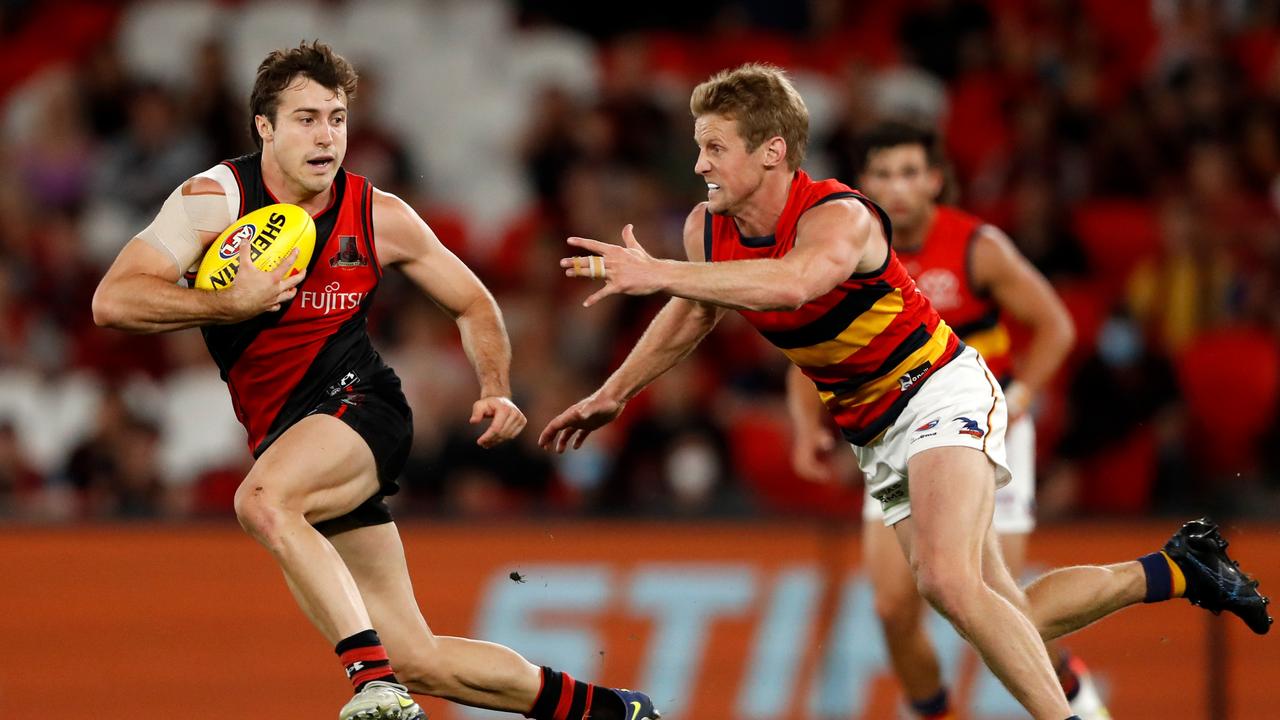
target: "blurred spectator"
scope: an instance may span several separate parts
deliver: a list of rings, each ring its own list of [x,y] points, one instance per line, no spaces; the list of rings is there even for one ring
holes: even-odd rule
[[[225,45],[218,40],[208,39],[195,50],[194,73],[193,80],[183,99],[188,114],[198,128],[201,136],[207,143],[209,152],[214,160],[229,159],[254,151],[255,146],[250,134],[247,104],[232,88],[232,81],[228,71]],[[364,95],[364,78],[361,77],[361,94]]]
[[[156,517],[167,512],[166,488],[158,466],[159,428],[130,407],[121,388],[112,388],[102,395],[95,425],[88,436],[72,451],[62,477],[80,495],[82,511],[86,517],[110,517],[131,518]]]
[[[1147,334],[1165,350],[1176,351],[1203,329],[1222,323],[1231,316],[1236,277],[1231,257],[1221,242],[1221,234],[1215,231],[1190,197],[1178,195],[1162,202],[1160,215],[1163,250],[1160,257],[1150,259],[1137,268],[1130,282],[1129,299],[1135,318],[1147,328]]]
[[[92,140],[82,122],[81,101],[72,75],[58,71],[48,77],[43,96],[27,138],[22,141],[16,160],[20,169],[19,178],[38,207],[70,210],[80,207],[89,189],[94,158]]]
[[[101,141],[113,138],[124,131],[128,123],[128,112],[127,101],[131,92],[130,79],[120,57],[114,42],[107,42],[91,50],[84,63],[80,66],[77,81],[85,122],[96,140]]]
[[[649,407],[632,409],[638,416],[631,419],[625,442],[617,453],[611,474],[600,494],[600,510],[611,513],[671,513],[685,515],[719,514],[741,508],[735,499],[727,438],[721,426],[722,420],[715,416],[695,364],[685,363],[674,368],[652,385],[648,393]]]
[[[0,518],[21,517],[32,513],[30,507],[43,483],[42,478],[26,458],[18,441],[12,421],[0,422]]]
[[[1072,488],[1051,487],[1046,495],[1064,503],[1060,505],[1041,497],[1040,506],[1050,518],[1071,510],[1111,514],[1148,512],[1154,507],[1160,445],[1172,450],[1180,441],[1174,414],[1177,384],[1169,360],[1144,341],[1140,328],[1123,315],[1115,315],[1105,323],[1099,337],[1097,354],[1086,361],[1071,380],[1067,428],[1056,453],[1073,468],[1069,473],[1060,468],[1044,484],[1068,483]],[[1163,503],[1186,502],[1188,495],[1185,487],[1175,490],[1167,488],[1159,499]],[[1167,462],[1166,467],[1185,467],[1185,463]]]
[[[399,136],[385,123],[380,106],[381,81],[373,69],[361,67],[357,95],[353,103],[355,110],[348,136],[347,156],[343,164],[354,172],[368,177],[377,187],[411,201],[427,183],[415,171],[409,151]]]
[[[95,258],[105,265],[126,241],[148,224],[167,196],[189,177],[208,168],[216,161],[211,154],[208,141],[181,113],[177,98],[163,86],[153,81],[135,85],[128,100],[128,125],[124,134],[105,144],[93,174],[93,191],[97,206],[87,219],[86,228]]]

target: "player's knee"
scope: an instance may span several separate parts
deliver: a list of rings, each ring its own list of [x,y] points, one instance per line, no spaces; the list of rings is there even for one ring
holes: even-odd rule
[[[932,606],[949,618],[958,619],[965,617],[971,604],[985,589],[984,584],[979,575],[965,567],[944,563],[923,563],[917,566],[916,574],[917,586],[920,595]]]
[[[875,609],[880,623],[887,631],[896,635],[904,634],[919,623],[921,599],[914,586],[908,585],[905,589],[883,590],[878,588],[875,597]]]
[[[280,534],[284,511],[280,503],[269,494],[263,486],[248,479],[238,488],[234,500],[234,508],[238,521],[244,530],[269,548],[273,546]]]

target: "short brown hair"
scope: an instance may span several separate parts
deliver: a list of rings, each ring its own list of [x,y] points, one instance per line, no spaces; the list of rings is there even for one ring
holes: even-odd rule
[[[733,69],[722,71],[696,87],[691,97],[690,108],[695,118],[706,114],[719,114],[737,121],[740,134],[746,142],[748,151],[753,151],[770,138],[781,135],[787,146],[787,165],[794,172],[804,160],[808,137],[808,112],[804,102],[782,69],[769,64],[749,63]]]
[[[265,116],[274,125],[279,103],[279,94],[290,85],[296,76],[302,75],[336,92],[341,89],[348,101],[354,98],[359,77],[351,64],[327,45],[316,40],[309,43],[303,40],[296,48],[272,51],[259,66],[250,98],[250,132],[257,147],[262,148],[262,141],[257,131],[255,118],[259,115]]]

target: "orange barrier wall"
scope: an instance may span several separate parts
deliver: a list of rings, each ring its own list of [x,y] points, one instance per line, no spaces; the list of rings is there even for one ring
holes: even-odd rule
[[[894,718],[893,684],[886,676],[867,585],[858,570],[857,533],[799,524],[730,524],[716,525],[527,523],[514,525],[412,525],[402,528],[420,605],[437,633],[481,636],[510,643],[531,658],[614,684],[652,689],[673,718],[822,718]],[[269,556],[231,525],[200,526],[117,526],[64,529],[0,529],[0,633],[9,659],[0,679],[0,718],[22,718],[35,709],[104,720],[182,717],[191,720],[237,717],[331,718],[349,693],[332,651],[298,612]],[[1210,633],[1216,627],[1225,643],[1225,691],[1234,718],[1280,717],[1280,642],[1250,635],[1236,619],[1213,618],[1181,601],[1127,610],[1069,639],[1104,684],[1116,719],[1210,718]],[[1085,525],[1046,529],[1032,538],[1032,561],[1046,566],[1133,558],[1164,541],[1170,526]],[[968,718],[1014,718],[1023,716],[957,639],[935,618],[934,633]],[[1280,586],[1280,526],[1232,527],[1233,552],[1273,590]],[[432,718],[500,717],[427,702]]]

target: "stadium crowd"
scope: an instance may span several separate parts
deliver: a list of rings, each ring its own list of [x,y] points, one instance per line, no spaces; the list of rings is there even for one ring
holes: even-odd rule
[[[415,414],[415,441],[397,511],[471,517],[531,513],[853,516],[860,488],[804,484],[789,469],[782,358],[735,317],[580,452],[554,457],[536,448],[537,429],[616,366],[663,299],[614,298],[586,311],[579,304],[589,291],[557,271],[568,234],[615,241],[627,221],[652,254],[678,257],[680,223],[704,190],[695,174],[688,90],[712,71],[754,59],[791,69],[813,115],[808,170],[856,182],[856,136],[880,118],[903,117],[941,127],[952,162],[950,190],[956,202],[1005,229],[1062,294],[1077,324],[1078,345],[1053,388],[1038,403],[1041,517],[1209,510],[1236,516],[1280,511],[1280,1],[956,0],[652,3],[616,22],[572,3],[459,0],[256,4],[185,0],[179,3],[5,2],[0,21],[0,228],[0,518],[40,521],[231,514],[231,496],[250,459],[228,398],[197,331],[132,337],[94,327],[89,300],[107,263],[185,177],[252,149],[245,89],[263,49],[318,35],[349,56],[362,72],[345,166],[406,199],[491,288],[503,308],[514,348],[513,388],[531,424],[518,442],[482,451],[467,420],[476,389],[453,323],[403,282],[385,282],[369,318],[379,347],[404,380]],[[35,42],[53,26],[70,28],[63,43]]]

